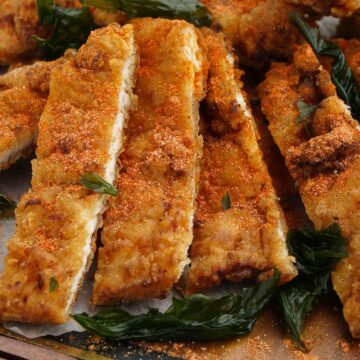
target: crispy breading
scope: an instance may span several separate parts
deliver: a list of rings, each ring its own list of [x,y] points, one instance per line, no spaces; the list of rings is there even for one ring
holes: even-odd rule
[[[3,272],[0,276],[0,317],[2,321],[13,320],[40,323],[62,323],[66,321],[93,255],[97,228],[100,224],[107,196],[90,191],[80,185],[79,180],[86,173],[96,173],[110,183],[114,182],[116,161],[122,146],[122,130],[131,102],[131,93],[137,60],[132,25],[122,27],[114,25],[94,31],[75,57],[54,69],[51,75],[49,98],[39,124],[39,136],[37,144],[37,159],[33,161],[32,187],[22,198],[16,210],[16,232],[8,243],[8,253],[5,259]]]
[[[106,26],[112,23],[114,23],[125,24],[128,20],[126,16],[123,12],[120,11],[110,12],[96,8],[92,8],[92,13],[94,20],[95,23],[101,27]]]
[[[99,249],[98,267],[95,277],[93,304],[112,304],[120,302],[165,296],[180,277],[184,267],[189,262],[188,251],[192,238],[197,163],[201,150],[201,142],[198,135],[199,101],[203,95],[203,83],[204,63],[195,28],[184,21],[157,19],[139,19],[133,21],[135,29],[135,36],[140,52],[140,67],[138,71],[135,92],[138,97],[138,108],[131,116],[126,134],[127,138],[124,151],[120,157],[121,169],[117,185],[119,193],[118,197],[110,200],[109,208],[105,215],[102,236],[103,247]]]
[[[20,158],[28,155],[33,149],[36,139],[38,122],[45,106],[49,91],[50,72],[54,67],[63,63],[66,58],[60,58],[59,60],[51,62],[37,62],[32,65],[27,65],[19,67],[1,76],[0,79],[0,171],[6,169]],[[67,57],[72,56],[72,52],[68,52]]]
[[[332,15],[338,17],[346,17],[350,16],[360,10],[360,0],[284,0],[288,3],[294,4],[296,5],[303,6],[307,9],[310,9],[321,14],[326,15]]]
[[[217,285],[224,279],[236,282],[241,280],[261,277],[275,267],[281,271],[281,283],[291,280],[297,273],[293,263],[294,259],[288,255],[286,244],[286,223],[260,150],[257,142],[255,124],[239,82],[240,72],[234,69],[234,58],[225,43],[223,36],[204,29],[203,31],[210,66],[206,104],[207,110],[203,117],[202,134],[204,138],[204,150],[201,165],[199,192],[197,199],[197,209],[195,217],[194,238],[190,253],[191,263],[187,275],[184,292],[188,294],[206,290]],[[226,210],[222,208],[222,198],[229,193],[231,208]]]
[[[344,315],[350,327],[353,337],[360,337],[360,316],[359,309],[360,287],[360,270],[359,266],[360,250],[360,192],[358,186],[360,170],[360,125],[352,118],[348,109],[337,96],[329,74],[320,64],[309,46],[305,44],[296,51],[293,64],[275,64],[268,73],[265,80],[259,87],[263,110],[269,122],[269,128],[286,161],[288,168],[299,185],[300,193],[308,215],[317,229],[324,229],[333,223],[340,223],[344,237],[349,241],[349,257],[340,261],[332,275],[334,287],[344,305]],[[310,117],[308,124],[308,132],[304,131],[304,123],[295,124],[299,114],[297,104],[300,99],[309,104],[320,104]]]
[[[288,15],[294,8],[293,6],[285,3],[281,0],[201,0],[213,14],[214,28],[221,28],[236,47],[240,55],[239,59],[240,63],[249,66],[258,68],[267,64],[271,58],[283,59],[291,55],[295,44],[301,41],[301,37],[295,28],[288,22]]]
[[[0,65],[6,65],[15,62],[38,57],[41,55],[36,42],[33,38],[33,34],[42,37],[46,37],[49,33],[49,28],[40,24],[37,12],[37,0],[0,0]],[[82,5],[79,0],[55,0],[58,5],[66,7],[78,7]]]

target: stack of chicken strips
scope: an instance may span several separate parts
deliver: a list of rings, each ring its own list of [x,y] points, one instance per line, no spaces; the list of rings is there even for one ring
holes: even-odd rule
[[[32,186],[19,202],[16,211],[16,232],[8,242],[3,271],[0,275],[0,320],[59,324],[67,321],[85,276],[97,250],[96,272],[91,302],[96,305],[111,305],[154,298],[164,298],[174,288],[186,295],[207,291],[225,281],[240,282],[245,280],[260,281],[272,276],[274,267],[281,271],[280,285],[296,277],[295,259],[289,255],[286,243],[287,225],[258,143],[259,135],[241,80],[243,73],[236,62],[259,69],[269,66],[269,59],[281,59],[287,62],[274,62],[258,89],[262,110],[268,121],[271,135],[285,160],[287,168],[297,184],[308,215],[318,231],[336,222],[341,225],[343,235],[349,242],[349,257],[339,262],[333,274],[334,287],[344,305],[344,314],[354,337],[360,337],[359,286],[360,196],[357,188],[360,150],[360,127],[337,94],[330,75],[330,64],[316,57],[310,46],[304,45],[298,32],[287,20],[290,10],[345,17],[356,13],[360,7],[357,1],[312,1],[290,0],[232,1],[203,0],[213,14],[214,27],[197,29],[186,21],[144,18],[128,21],[128,25],[108,24],[116,16],[95,18],[103,27],[92,32],[87,41],[78,51],[67,51],[63,57],[51,62],[39,61],[12,69],[0,77],[0,170],[5,170],[36,146],[36,158],[32,163]],[[0,47],[0,65],[20,60],[31,50],[26,34],[19,32],[12,47]],[[80,185],[82,176],[91,172],[118,188],[116,197],[94,192]],[[359,82],[360,41],[339,39],[337,43],[344,52],[355,76]],[[299,100],[319,105],[313,115],[310,139],[304,125],[297,122]],[[8,0],[3,0],[0,7],[18,14]],[[14,31],[10,25],[0,30],[7,40]],[[82,6],[76,1],[64,1],[64,6]],[[46,31],[34,21],[33,27],[39,32]],[[240,58],[234,56],[233,44]]]
[[[113,25],[94,31],[80,51],[54,63],[47,64],[46,72],[51,72],[47,101],[39,121],[36,158],[33,162],[32,188],[22,197],[16,211],[16,232],[8,244],[8,252],[0,282],[0,319],[30,322],[62,323],[66,320],[94,254],[97,229],[102,225],[101,238],[92,300],[93,304],[110,304],[166,296],[178,282],[185,268],[190,264],[184,292],[191,293],[211,288],[225,279],[236,281],[270,276],[274,267],[281,269],[283,282],[291,279],[297,274],[292,259],[288,254],[285,241],[286,224],[257,142],[253,119],[240,85],[234,59],[223,37],[208,30],[199,31],[184,21],[155,19],[139,19],[123,27]],[[83,188],[78,179],[85,173],[95,173],[117,186],[118,196],[110,198]],[[228,192],[232,203],[231,209],[222,209],[222,198]],[[200,118],[199,103],[202,99],[208,110]],[[58,289],[52,292],[49,285],[55,278]]]

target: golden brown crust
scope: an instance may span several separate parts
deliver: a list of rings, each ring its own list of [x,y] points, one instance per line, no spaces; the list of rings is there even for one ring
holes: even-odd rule
[[[95,278],[93,300],[94,304],[112,304],[120,302],[165,296],[178,280],[188,260],[187,252],[192,240],[192,224],[194,209],[196,162],[199,155],[198,122],[198,104],[203,92],[203,68],[204,64],[201,51],[197,43],[197,33],[194,27],[183,21],[173,21],[161,19],[140,19],[134,21],[135,35],[140,50],[140,67],[137,75],[138,79],[135,92],[138,97],[138,108],[132,115],[127,128],[125,150],[120,157],[121,167],[118,182],[119,196],[110,200],[109,209],[105,214],[102,235],[103,246],[99,251],[98,269]]]
[[[233,43],[239,52],[239,60],[241,64],[257,68],[267,65],[271,58],[281,59],[289,57],[292,53],[295,44],[301,41],[301,37],[295,28],[288,22],[288,15],[295,7],[285,3],[281,0],[202,0],[212,13],[214,22],[213,27],[217,29],[221,28],[225,34]]]
[[[360,296],[360,275],[358,263],[360,255],[359,241],[360,237],[360,195],[357,184],[360,171],[360,135],[359,126],[341,100],[336,96],[334,87],[329,81],[330,75],[314,59],[314,55],[308,45],[299,48],[291,65],[280,64],[274,65],[259,88],[262,102],[262,108],[270,124],[269,128],[286,161],[288,168],[299,185],[300,193],[308,215],[317,229],[324,229],[335,222],[341,225],[343,235],[349,240],[349,257],[341,261],[332,275],[334,287],[344,305],[344,314],[354,338],[360,336],[359,300]],[[302,99],[311,104],[319,103],[319,107],[310,117],[310,138],[303,129],[303,124],[295,124],[298,115],[297,102]]]
[[[121,137],[121,126],[116,137],[113,136],[117,113],[122,112],[126,115],[128,105],[124,103],[118,104],[120,90],[124,82],[126,91],[130,91],[136,59],[133,37],[132,26],[121,27],[114,25],[94,31],[75,57],[56,67],[52,73],[49,98],[39,124],[39,135],[37,152],[37,159],[33,161],[33,172],[32,187],[22,198],[16,210],[16,233],[8,243],[8,253],[5,260],[3,272],[0,276],[0,319],[4,321],[11,320],[41,323],[62,323],[66,321],[77,291],[81,284],[87,265],[93,256],[94,246],[91,242],[103,210],[106,196],[93,193],[79,185],[82,174],[93,171],[111,183],[114,176],[108,173],[108,167],[112,166],[111,172],[115,172],[115,160],[122,142],[110,150],[116,139]],[[59,285],[58,289],[51,291],[50,281],[53,277]],[[130,60],[131,64],[128,73],[123,72]]]
[[[254,279],[276,267],[282,272],[282,282],[290,280],[296,275],[293,259],[288,255],[285,240],[286,225],[256,139],[255,125],[240,84],[236,79],[240,78],[240,72],[234,69],[233,58],[225,43],[223,36],[215,34],[209,30],[203,30],[210,66],[206,102],[207,112],[203,117],[202,134],[204,138],[204,145],[194,229],[194,239],[190,253],[191,263],[187,275],[184,292],[188,294],[206,290],[217,285],[224,279],[237,282],[246,279]],[[230,196],[231,208],[225,211],[222,207],[222,199],[227,192]]]
[[[37,131],[37,125],[43,110],[45,106],[49,91],[50,73],[54,67],[64,62],[64,57],[58,60],[51,62],[37,62],[32,65],[26,65],[13,70],[0,77],[0,170],[6,169],[20,158],[29,155],[33,149],[35,144]],[[69,53],[68,57],[73,56]]]
[[[296,5],[305,7],[306,9],[310,9],[314,11],[323,15],[332,15],[338,17],[348,17],[359,11],[360,7],[360,0],[284,0],[287,2]]]
[[[92,8],[92,13],[94,20],[94,21],[97,25],[101,27],[109,25],[115,22],[115,23],[124,24],[128,21],[128,19],[124,13],[120,11],[110,12],[96,8]]]

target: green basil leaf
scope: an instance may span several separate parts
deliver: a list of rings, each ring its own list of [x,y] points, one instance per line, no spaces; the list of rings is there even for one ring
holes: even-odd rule
[[[10,199],[4,195],[2,194],[0,194],[0,215],[11,213],[15,210],[17,205],[16,202]]]
[[[304,347],[301,338],[301,334],[305,320],[308,315],[316,306],[324,295],[331,290],[331,284],[330,277],[332,268],[338,260],[347,256],[347,248],[346,241],[341,234],[341,229],[338,224],[334,224],[321,231],[316,231],[310,227],[306,227],[301,230],[289,230],[287,238],[287,242],[290,254],[296,257],[296,265],[299,271],[299,276],[289,283],[285,284],[279,290],[278,299],[286,323],[290,331],[291,336],[299,346]]]
[[[299,276],[289,283],[280,288],[278,296],[284,319],[290,331],[291,336],[296,343],[302,347],[304,347],[301,338],[301,333],[303,329],[305,319],[318,304],[323,296],[331,290],[330,271],[309,276]]]
[[[308,104],[301,100],[299,101],[298,101],[297,105],[299,112],[299,114],[296,120],[296,124],[302,123],[303,122],[309,119],[309,118],[312,114],[319,106],[319,104],[311,105]]]
[[[297,103],[299,114],[296,120],[296,124],[300,124],[303,123],[304,128],[309,138],[312,137],[311,130],[309,127],[309,121],[312,114],[319,106],[319,104],[311,105],[308,104],[301,100]]]
[[[108,194],[112,196],[116,196],[118,195],[118,191],[116,187],[112,185],[107,182],[102,178],[96,174],[92,173],[88,173],[88,174],[83,175],[80,181],[81,185],[82,185],[86,188],[91,190],[97,193],[104,194]]]
[[[40,20],[42,24],[47,25],[52,24],[54,20],[54,14],[53,9],[54,1],[52,0],[38,0],[37,3],[38,15]]]
[[[209,11],[200,1],[194,0],[112,0],[84,0],[84,4],[110,11],[119,10],[123,11],[128,16],[131,18],[138,17],[146,17],[176,19],[183,19],[197,26],[211,26],[211,15]]]
[[[221,202],[222,206],[222,207],[225,211],[229,209],[230,209],[231,205],[231,201],[229,193],[227,192],[223,197]]]
[[[301,230],[289,230],[287,237],[287,242],[290,254],[296,257],[296,265],[299,271],[302,273],[310,275],[321,272],[330,271],[337,260],[347,256],[347,243],[341,234],[341,227],[337,224],[333,224],[326,229],[321,231],[317,231],[310,227],[306,227]]]
[[[93,316],[82,314],[73,315],[74,319],[86,329],[97,335],[124,340],[139,340],[164,341],[168,340],[181,341],[206,341],[227,339],[247,334],[251,331],[262,311],[276,292],[280,274],[277,270],[274,270],[274,276],[260,284],[242,289],[241,293],[228,295],[217,299],[198,294],[182,299],[173,298],[172,305],[163,313],[151,308],[146,314],[134,316],[119,308],[102,311]]]
[[[297,12],[292,12],[289,16],[290,22],[298,29],[313,49],[317,55],[332,57],[334,59],[331,76],[332,76],[332,80],[336,87],[339,97],[351,108],[352,116],[360,122],[360,88],[347,62],[344,54],[339,47],[335,44],[322,38],[318,28],[313,28],[304,22],[301,17]]]
[[[55,279],[57,278],[51,277],[49,281],[49,292],[53,292],[57,290],[59,288],[59,284],[57,280]]]
[[[51,27],[51,35],[46,40],[35,35],[34,38],[38,43],[42,50],[45,59],[50,60],[55,59],[63,55],[68,48],[78,48],[84,43],[85,43],[91,31],[96,28],[92,15],[88,7],[84,7],[80,9],[63,8],[55,5],[53,0],[37,0],[38,14],[40,21],[43,25],[47,25]]]

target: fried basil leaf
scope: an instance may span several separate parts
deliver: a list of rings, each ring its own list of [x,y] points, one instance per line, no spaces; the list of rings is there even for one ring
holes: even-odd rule
[[[225,210],[225,211],[229,209],[230,209],[231,205],[231,201],[229,193],[227,192],[223,197],[221,202],[223,210]]]
[[[0,194],[0,215],[5,215],[11,213],[13,213],[16,208],[17,205],[15,201],[14,201],[2,194]]]
[[[322,38],[319,29],[314,27],[314,28],[305,23],[301,17],[297,12],[292,12],[289,16],[290,22],[298,29],[313,49],[317,55],[332,57],[334,60],[332,66],[332,80],[336,87],[339,97],[351,108],[352,116],[360,122],[360,89],[350,67],[347,62],[344,54],[336,44]]]
[[[34,38],[42,49],[44,58],[48,60],[55,59],[63,55],[66,50],[70,48],[76,49],[85,43],[91,31],[96,28],[92,15],[88,7],[84,7],[79,9],[63,8],[54,4],[54,0],[37,0],[38,12],[39,19],[42,24],[48,26],[51,30],[50,36],[45,39],[35,35]]]
[[[334,224],[322,231],[316,231],[310,227],[306,227],[301,230],[291,230],[288,232],[287,241],[290,254],[296,258],[296,265],[299,271],[298,277],[280,288],[278,298],[283,315],[294,341],[302,347],[301,334],[305,320],[308,315],[316,306],[324,295],[331,290],[331,284],[330,277],[332,268],[338,260],[347,256],[347,245],[346,241],[341,234],[341,229],[338,224]]]
[[[199,1],[195,0],[113,0],[84,0],[84,3],[98,8],[110,11],[119,10],[123,11],[128,16],[131,18],[138,17],[146,17],[176,19],[183,19],[197,26],[211,26],[211,15],[207,8]]]
[[[276,292],[280,274],[277,270],[274,270],[274,276],[264,282],[251,287],[245,288],[238,294],[230,294],[217,299],[198,294],[182,299],[173,298],[172,304],[164,314],[155,309],[150,309],[146,314],[134,316],[119,308],[103,311],[93,316],[82,314],[73,315],[74,319],[86,329],[97,335],[124,340],[139,340],[164,341],[168,340],[181,341],[206,341],[227,339],[247,334],[251,331],[260,314]]]
[[[309,118],[312,114],[319,106],[319,104],[311,105],[308,104],[301,100],[299,101],[298,101],[297,105],[299,112],[298,118],[296,120],[296,124],[302,123],[303,122],[309,119]]]
[[[80,181],[81,185],[82,185],[86,188],[91,190],[97,193],[103,194],[107,194],[112,196],[116,196],[118,195],[118,191],[116,187],[110,184],[96,174],[92,173],[88,173],[88,174],[83,175]]]
[[[49,292],[53,292],[57,290],[59,288],[59,284],[57,280],[55,279],[57,278],[51,277],[49,281]]]

